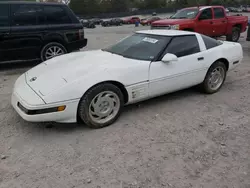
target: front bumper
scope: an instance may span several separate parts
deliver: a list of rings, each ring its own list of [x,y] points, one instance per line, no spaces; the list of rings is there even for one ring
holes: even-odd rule
[[[17,81],[14,88],[11,99],[11,103],[13,107],[16,111],[24,120],[32,122],[53,122],[68,123],[72,123],[77,122],[77,111],[79,100],[80,99],[65,101],[63,102],[47,104],[43,102],[41,98],[26,84],[24,75],[23,77],[22,75]],[[62,106],[66,106],[66,108],[62,111],[55,111],[54,109],[59,107]]]

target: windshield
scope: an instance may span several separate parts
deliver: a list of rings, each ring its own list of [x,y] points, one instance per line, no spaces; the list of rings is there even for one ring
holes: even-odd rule
[[[195,9],[184,9],[177,12],[177,13],[170,17],[172,19],[191,19],[195,18],[199,11],[198,8],[193,8]]]
[[[114,45],[102,50],[108,52],[123,56],[124,57],[134,59],[150,61],[154,60],[157,56],[164,48],[168,43],[170,41],[171,37],[166,36],[162,36],[145,34],[140,34],[138,33],[126,38]]]

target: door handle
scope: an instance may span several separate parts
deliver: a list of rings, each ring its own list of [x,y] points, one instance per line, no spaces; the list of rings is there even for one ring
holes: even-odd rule
[[[198,61],[204,60],[204,57],[200,57],[196,59],[198,59]]]
[[[223,20],[222,23],[225,23],[227,21]]]
[[[210,24],[213,24],[212,20],[211,22],[210,20]]]

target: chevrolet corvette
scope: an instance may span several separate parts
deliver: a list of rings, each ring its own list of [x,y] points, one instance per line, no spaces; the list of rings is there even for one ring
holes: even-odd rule
[[[212,94],[220,90],[226,78],[227,73],[241,63],[243,56],[242,46],[238,43],[217,40],[194,32],[171,30],[146,30],[144,31],[139,31],[111,46],[99,50],[76,52],[52,58],[29,70],[18,78],[14,86],[12,97],[12,105],[17,112],[23,119],[33,122],[59,122],[64,123],[81,122],[92,128],[101,128],[109,125],[115,122],[121,113],[124,106],[183,89],[198,85],[202,91],[208,94]]]

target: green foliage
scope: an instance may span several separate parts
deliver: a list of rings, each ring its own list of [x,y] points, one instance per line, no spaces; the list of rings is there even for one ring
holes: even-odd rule
[[[75,13],[80,14],[85,14],[98,13],[99,11],[99,5],[97,0],[71,0],[70,4],[69,5],[72,10],[74,10]]]

